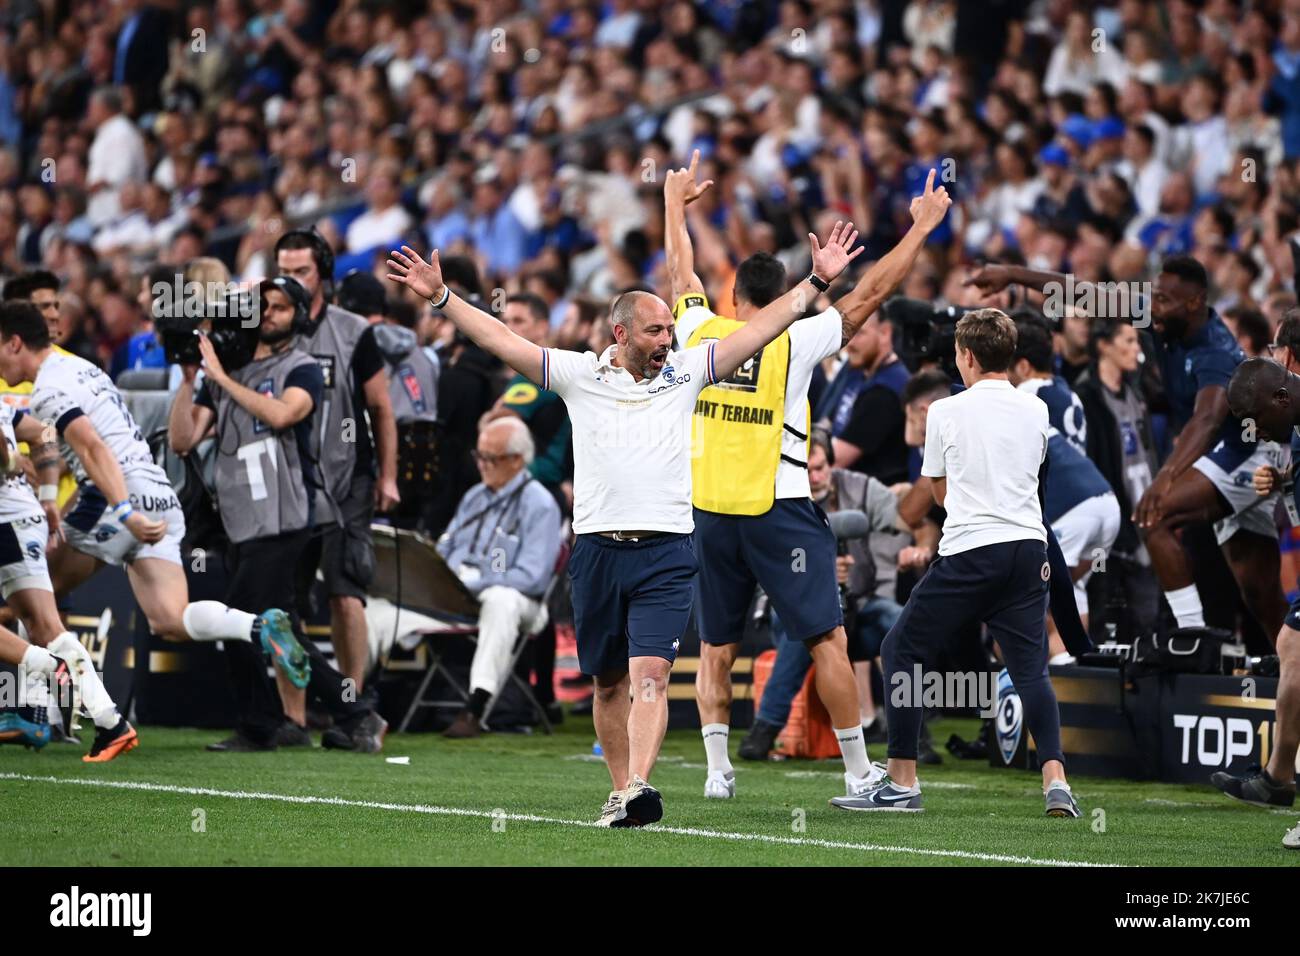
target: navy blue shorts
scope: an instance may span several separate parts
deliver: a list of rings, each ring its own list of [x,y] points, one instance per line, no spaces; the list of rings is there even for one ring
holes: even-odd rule
[[[741,641],[756,584],[763,588],[791,640],[804,641],[823,634],[844,623],[835,571],[836,543],[824,513],[810,499],[777,499],[766,514],[754,516],[732,516],[695,509],[695,545],[701,564],[696,601],[698,625],[702,641],[716,646]]]
[[[674,662],[681,639],[688,625],[694,582],[698,566],[690,535],[666,534],[636,542],[619,542],[594,534],[580,534],[568,565],[580,668],[584,674],[597,675],[613,671],[627,671],[629,657],[654,656]]]

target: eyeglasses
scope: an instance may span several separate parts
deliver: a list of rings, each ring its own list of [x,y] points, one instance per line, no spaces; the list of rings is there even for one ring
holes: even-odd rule
[[[488,466],[492,466],[500,463],[508,458],[517,457],[515,454],[485,454],[475,449],[471,453],[474,460],[480,464]]]
[[[1284,346],[1280,343],[1269,343],[1266,347],[1269,354],[1272,355],[1277,350],[1284,348]]]

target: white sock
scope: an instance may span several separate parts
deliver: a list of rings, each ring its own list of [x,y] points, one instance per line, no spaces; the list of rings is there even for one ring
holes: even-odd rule
[[[196,642],[212,642],[224,640],[251,641],[252,628],[257,619],[256,615],[231,608],[220,602],[205,600],[189,603],[183,613],[182,622],[187,634]]]
[[[50,674],[55,670],[56,664],[54,657],[47,649],[31,645],[26,649],[19,665],[27,672],[45,674]]]
[[[870,767],[862,726],[858,726],[848,729],[833,729],[837,739],[845,765],[846,771],[856,778],[861,779],[868,775]]]
[[[1062,652],[1050,657],[1048,663],[1053,666],[1065,665],[1075,663],[1075,657],[1068,652]]]
[[[45,659],[38,655],[33,658],[31,653],[42,649],[31,647],[24,654],[22,665],[19,671],[22,694],[18,705],[36,708],[47,708],[49,703],[49,675],[55,666],[51,658],[48,669],[34,669],[26,665],[30,657],[35,662],[38,668],[45,668]],[[48,651],[44,657],[49,658]]]
[[[97,727],[108,729],[115,727],[121,719],[118,711],[101,680],[86,649],[72,632],[63,632],[49,646],[49,651],[63,658],[76,670],[81,705],[91,717]]]
[[[702,732],[709,771],[720,771],[725,773],[733,770],[728,753],[729,725],[722,723],[712,723],[702,726]]]
[[[1163,592],[1180,628],[1187,627],[1205,627],[1202,604],[1195,584],[1180,589]]]

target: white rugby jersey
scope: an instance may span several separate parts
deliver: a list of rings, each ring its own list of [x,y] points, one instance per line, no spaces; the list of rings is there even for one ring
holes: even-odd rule
[[[35,378],[30,410],[37,419],[56,428],[60,438],[60,452],[78,482],[86,482],[88,477],[83,465],[63,437],[64,430],[75,418],[85,415],[118,462],[125,478],[143,475],[167,483],[166,475],[155,462],[148,446],[120,394],[107,374],[91,363],[75,355],[51,352],[43,362]]]
[[[43,510],[30,484],[24,474],[20,471],[0,480],[0,523],[9,524],[22,519],[43,514]],[[11,463],[19,453],[14,427],[26,412],[0,401],[0,436],[6,442]]]

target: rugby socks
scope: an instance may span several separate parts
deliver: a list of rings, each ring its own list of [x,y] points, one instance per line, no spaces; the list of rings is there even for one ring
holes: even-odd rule
[[[708,771],[730,772],[733,768],[728,755],[729,725],[721,723],[713,723],[702,726],[702,733],[707,760]]]
[[[48,650],[67,661],[77,672],[80,701],[97,728],[110,729],[116,727],[121,717],[97,672],[89,653],[73,633],[65,631],[50,644]]]
[[[1189,627],[1205,627],[1202,604],[1196,586],[1192,584],[1183,588],[1164,592],[1165,597],[1175,617],[1180,628]]]
[[[182,622],[187,634],[196,642],[235,641],[251,641],[253,628],[257,615],[231,608],[218,601],[205,600],[188,603],[183,613]]]
[[[47,675],[53,673],[57,665],[53,655],[46,649],[31,645],[25,650],[20,665],[27,673],[38,673]]]
[[[846,771],[856,778],[865,778],[870,771],[870,765],[868,757],[863,729],[860,725],[849,729],[833,728],[844,762]]]

